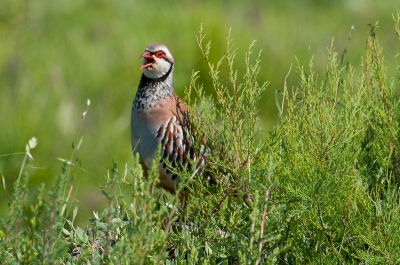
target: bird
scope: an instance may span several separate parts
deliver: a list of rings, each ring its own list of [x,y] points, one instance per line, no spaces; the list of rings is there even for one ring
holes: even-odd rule
[[[150,43],[145,47],[145,51],[138,58],[143,60],[140,68],[143,72],[138,87],[132,106],[131,115],[131,140],[133,153],[139,155],[139,161],[143,170],[144,176],[147,177],[147,172],[156,154],[158,146],[161,144],[161,158],[158,162],[158,166],[160,183],[159,186],[169,192],[174,194],[179,180],[178,175],[171,171],[168,165],[169,164],[182,170],[184,168],[200,173],[204,168],[207,161],[207,155],[206,150],[203,144],[196,145],[200,147],[195,150],[194,140],[190,132],[190,120],[186,104],[177,95],[172,85],[174,69],[174,59],[169,49],[164,44],[158,43]]]

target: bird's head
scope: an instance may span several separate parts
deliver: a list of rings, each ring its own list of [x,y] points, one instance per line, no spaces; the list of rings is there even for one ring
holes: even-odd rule
[[[140,69],[143,70],[145,76],[151,79],[157,79],[162,77],[167,74],[171,73],[173,67],[174,61],[173,57],[169,50],[165,45],[158,43],[151,43],[146,46],[145,51],[139,58],[143,58],[143,63]]]

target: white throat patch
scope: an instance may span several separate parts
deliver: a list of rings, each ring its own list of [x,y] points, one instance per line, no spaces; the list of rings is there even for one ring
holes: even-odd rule
[[[151,79],[155,79],[159,78],[163,76],[169,71],[171,67],[171,63],[163,59],[157,58],[155,58],[155,61],[152,66],[149,67],[144,69],[143,71],[145,76]]]

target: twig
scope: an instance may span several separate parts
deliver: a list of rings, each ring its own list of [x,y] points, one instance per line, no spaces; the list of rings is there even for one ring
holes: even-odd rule
[[[232,191],[235,185],[234,181],[230,186],[227,192],[226,193],[220,200],[217,204],[217,205],[214,206],[209,215],[209,219],[211,218],[216,210],[217,209],[219,208],[222,203]],[[199,230],[200,232],[203,229],[206,224],[207,220],[207,218],[203,223]]]
[[[283,95],[281,107],[281,115],[283,114],[284,106],[285,95],[287,94],[287,79],[290,73],[292,68],[292,64],[291,64],[288,72],[286,76],[285,77],[284,82],[284,86]]]
[[[319,204],[317,202],[318,215],[323,232],[324,230],[325,237],[326,237],[329,244],[338,258],[343,265],[344,263],[344,262],[341,257],[340,254],[333,244],[331,236],[331,234],[327,231],[323,222],[322,216],[322,212]]]
[[[171,209],[171,211],[168,217],[168,222],[164,230],[164,236],[163,240],[165,243],[169,232],[170,227],[171,227],[173,215],[175,211],[174,204]],[[158,256],[157,263],[158,264],[160,264],[161,263],[162,253],[164,249],[164,247],[162,248],[161,248]],[[163,245],[165,246],[165,244]]]
[[[260,235],[258,251],[261,253],[263,245],[264,226],[265,222],[265,218],[267,214],[267,204],[269,200],[270,190],[270,186],[269,186],[266,191],[265,196],[265,202],[263,211],[261,217],[260,231]],[[255,264],[258,265],[260,261],[260,259],[258,259]],[[271,179],[271,178],[270,174],[268,177],[269,183]]]

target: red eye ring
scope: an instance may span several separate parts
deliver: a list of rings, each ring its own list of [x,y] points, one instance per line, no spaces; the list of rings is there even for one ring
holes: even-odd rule
[[[157,58],[161,58],[165,57],[165,56],[164,52],[160,51],[159,51],[155,53],[155,55]]]

